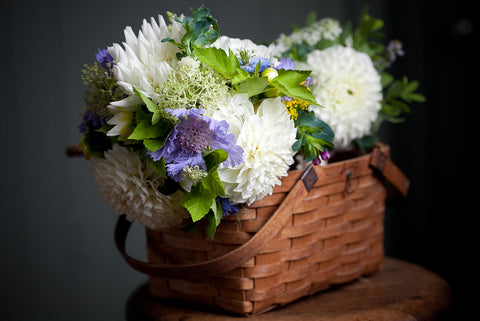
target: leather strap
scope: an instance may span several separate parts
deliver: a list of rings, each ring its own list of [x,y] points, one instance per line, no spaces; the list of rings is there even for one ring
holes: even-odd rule
[[[407,197],[409,187],[410,183],[406,175],[391,161],[389,153],[389,148],[386,144],[378,143],[371,153],[370,166],[376,170],[389,182],[405,197]]]
[[[118,219],[115,231],[115,241],[117,248],[127,263],[136,270],[151,276],[181,279],[191,279],[204,278],[233,270],[256,255],[280,232],[291,215],[293,209],[301,203],[318,179],[316,172],[322,168],[314,168],[310,165],[289,192],[277,209],[260,230],[255,233],[250,240],[232,251],[214,259],[198,263],[178,265],[156,264],[141,261],[127,255],[125,245],[127,236],[131,223],[122,214]],[[380,173],[405,196],[408,190],[409,180],[390,159],[388,145],[380,144],[373,149],[369,165]]]

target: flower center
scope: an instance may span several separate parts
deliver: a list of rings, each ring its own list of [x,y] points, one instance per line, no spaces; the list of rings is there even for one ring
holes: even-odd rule
[[[194,117],[189,117],[186,119],[182,119],[177,125],[177,137],[180,147],[187,151],[195,152],[199,153],[203,151],[211,142],[213,137],[213,133],[210,129],[208,123],[200,118]]]

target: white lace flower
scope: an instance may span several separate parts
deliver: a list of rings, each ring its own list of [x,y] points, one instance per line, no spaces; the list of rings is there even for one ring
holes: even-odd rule
[[[134,87],[158,104],[159,95],[157,91],[166,80],[168,76],[177,62],[176,53],[180,51],[176,46],[170,43],[160,41],[165,38],[171,38],[179,42],[184,35],[185,31],[180,22],[173,21],[171,25],[167,25],[163,17],[159,15],[158,24],[152,17],[149,24],[145,19],[137,37],[134,33],[131,27],[126,27],[124,32],[126,41],[123,44],[124,48],[120,45],[116,43],[108,47],[108,51],[114,60],[113,75],[117,80],[119,86],[130,96],[120,101],[111,103],[108,107],[115,113],[119,113],[136,110],[142,103],[140,99],[136,97],[133,91]],[[114,136],[117,131],[126,129],[127,124],[122,127],[108,133],[109,136]],[[124,116],[118,116],[120,119]]]
[[[230,48],[237,57],[240,57],[240,52],[247,52],[250,58],[261,57],[269,59],[274,66],[278,64],[278,59],[273,58],[273,53],[269,47],[262,45],[257,45],[252,41],[248,39],[244,39],[232,38],[225,36],[221,36],[211,45],[217,48],[222,49],[228,54]]]
[[[141,224],[150,228],[166,228],[180,225],[184,219],[189,217],[188,212],[179,204],[183,193],[178,191],[170,195],[164,195],[156,189],[164,181],[157,174],[140,159],[139,155],[125,147],[115,144],[112,149],[104,153],[105,158],[91,158],[91,167],[95,184],[99,192],[108,204],[119,214],[126,214],[127,219],[131,220],[135,219]]]
[[[293,161],[294,152],[291,148],[296,139],[296,129],[293,122],[280,98],[267,99],[262,102],[255,114],[254,109],[246,94],[241,94],[233,97],[222,105],[221,111],[216,113],[214,117],[226,120],[230,125],[229,131],[237,136],[237,144],[243,148],[243,163],[233,168],[219,168],[219,174],[225,188],[226,193],[232,203],[251,203],[271,194],[274,186],[281,183],[280,178],[287,175],[288,170]]]
[[[308,68],[312,70],[313,83],[310,87],[319,104],[326,108],[321,108],[317,106],[312,107],[316,115],[331,126],[335,133],[335,148],[348,148],[353,140],[364,136],[370,133],[372,123],[376,120],[381,107],[382,89],[380,77],[368,55],[357,51],[352,48],[338,45],[322,50],[314,50],[307,57]]]
[[[289,49],[294,45],[301,44],[307,44],[313,47],[322,40],[335,40],[343,31],[339,21],[331,18],[324,18],[309,25],[294,31],[288,35],[282,33],[275,42],[269,45],[269,49],[276,55],[280,55],[285,51]]]

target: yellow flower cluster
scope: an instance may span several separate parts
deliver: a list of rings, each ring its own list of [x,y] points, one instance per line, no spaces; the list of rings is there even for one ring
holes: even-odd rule
[[[307,110],[310,104],[309,103],[295,98],[291,98],[291,100],[285,100],[284,103],[287,109],[287,111],[291,116],[292,119],[296,120],[298,116],[298,109]]]

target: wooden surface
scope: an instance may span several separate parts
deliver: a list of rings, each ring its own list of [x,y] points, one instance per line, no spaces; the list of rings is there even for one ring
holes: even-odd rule
[[[396,320],[433,320],[451,307],[451,293],[449,285],[437,275],[417,265],[392,258],[387,258],[382,268],[375,274],[367,278],[363,278],[348,284],[331,288],[315,295],[304,298],[286,306],[254,317],[246,318],[182,307],[180,303],[167,302],[152,298],[149,294],[147,284],[140,286],[129,298],[126,307],[127,321],[169,321],[190,320],[201,321],[258,320],[318,321],[363,320],[377,321]]]

